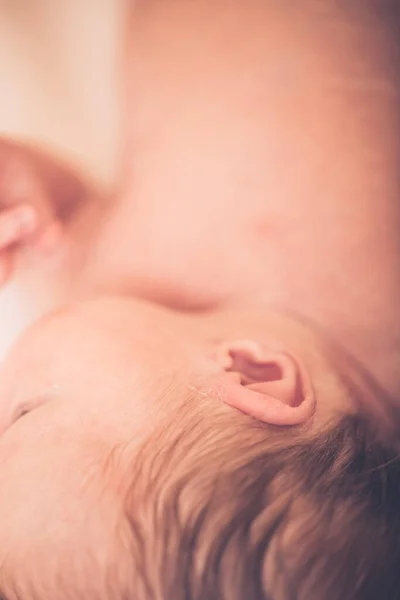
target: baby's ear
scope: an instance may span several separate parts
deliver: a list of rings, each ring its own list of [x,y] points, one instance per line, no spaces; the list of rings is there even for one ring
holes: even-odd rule
[[[308,421],[313,417],[315,410],[315,398],[310,378],[305,368],[297,358],[288,353],[272,349],[257,342],[245,340],[225,343],[219,346],[214,356],[221,370],[218,386],[218,394],[225,403],[267,424],[285,426],[299,425]]]

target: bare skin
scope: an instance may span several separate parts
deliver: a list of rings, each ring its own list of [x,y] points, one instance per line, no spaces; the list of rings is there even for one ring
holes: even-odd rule
[[[361,8],[351,12],[319,11],[309,1],[300,7],[255,1],[251,3],[200,0],[194,3],[168,2],[137,3],[130,29],[128,126],[129,138],[123,190],[116,201],[94,207],[90,202],[64,230],[65,253],[53,269],[43,269],[38,259],[40,301],[47,307],[103,290],[132,294],[183,310],[200,310],[257,300],[299,313],[334,335],[393,392],[398,390],[397,364],[399,355],[400,321],[400,216],[398,170],[399,90],[391,59],[398,49],[381,17]]]
[[[110,261],[110,274],[129,270],[134,274],[133,289],[153,299],[186,308],[206,308],[256,297],[297,311],[329,329],[384,379],[398,370],[400,330],[400,211],[398,166],[400,157],[399,122],[399,84],[393,62],[400,49],[383,20],[364,6],[346,14],[338,9],[320,11],[314,3],[234,2],[201,2],[183,4],[179,2],[139,3],[133,23],[130,80],[131,151],[127,163],[128,193],[107,224],[104,251],[100,248],[101,264],[116,232],[129,243],[130,253],[122,240]],[[398,379],[389,384],[397,390]]]
[[[200,2],[140,4],[132,24],[130,120],[130,140],[124,189],[117,201],[94,202],[91,194],[66,219],[56,211],[57,199],[31,169],[28,155],[18,162],[24,192],[13,199],[9,187],[3,188],[3,246],[0,263],[9,269],[11,259],[18,257],[22,275],[36,294],[39,313],[106,292],[120,297],[80,303],[40,320],[13,349],[0,372],[0,511],[4,519],[0,534],[1,585],[10,596],[32,589],[37,597],[56,596],[64,577],[76,598],[87,598],[89,588],[102,597],[109,558],[104,555],[121,517],[121,490],[126,464],[117,460],[110,474],[103,467],[116,447],[126,448],[129,467],[137,446],[164,420],[172,419],[178,430],[187,424],[174,417],[185,407],[188,417],[211,425],[222,416],[239,453],[235,424],[246,415],[281,429],[283,443],[292,426],[301,426],[302,436],[315,433],[341,415],[356,410],[317,336],[284,313],[288,310],[310,320],[355,353],[388,389],[396,390],[399,256],[397,182],[397,88],[389,69],[382,75],[376,66],[389,65],[380,28],[316,16],[289,18],[288,8],[272,11],[271,4],[247,3],[245,12],[237,3],[213,2]],[[33,221],[9,212],[11,206],[34,210]],[[132,565],[118,560],[121,580],[130,579]],[[287,73],[276,76],[276,56],[287,65]],[[153,305],[125,299],[132,294],[155,301]],[[180,309],[180,314],[157,307],[156,302]],[[200,311],[197,315],[182,314],[183,309]],[[266,445],[271,437],[262,429]]]

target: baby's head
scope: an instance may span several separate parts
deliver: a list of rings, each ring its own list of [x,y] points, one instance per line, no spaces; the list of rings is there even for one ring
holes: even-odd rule
[[[129,300],[103,298],[52,315],[35,325],[12,350],[1,372],[0,391],[3,402],[0,415],[0,597],[10,600],[116,599],[212,599],[335,600],[395,597],[399,586],[398,564],[400,467],[384,401],[360,371],[316,333],[290,316],[245,309],[200,317],[187,317]]]

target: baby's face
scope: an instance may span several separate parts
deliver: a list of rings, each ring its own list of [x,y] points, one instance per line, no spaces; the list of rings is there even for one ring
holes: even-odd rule
[[[338,392],[333,375],[325,371],[325,362],[316,357],[310,337],[284,317],[254,317],[254,310],[242,313],[236,309],[202,317],[185,317],[154,306],[126,299],[111,298],[90,301],[51,315],[36,324],[11,351],[0,373],[0,593],[11,599],[30,597],[54,598],[53,589],[68,589],[70,598],[104,597],[108,577],[131,579],[130,547],[131,535],[123,504],[131,486],[139,480],[137,467],[144,467],[143,480],[149,478],[140,450],[145,443],[145,457],[151,461],[169,454],[171,436],[190,430],[196,424],[204,425],[205,438],[215,441],[215,458],[205,466],[209,474],[219,467],[221,434],[231,440],[234,456],[241,451],[237,435],[240,412],[229,405],[229,393],[239,399],[236,407],[266,424],[272,423],[259,415],[264,411],[246,409],[253,401],[271,406],[270,417],[288,409],[297,414],[305,405],[312,428],[331,419],[349,403]],[[296,368],[296,360],[279,364],[278,372],[269,369],[276,359],[270,356],[280,355],[286,344],[311,368],[313,383]],[[238,334],[246,345],[244,354],[235,349],[228,364],[215,356],[228,339],[229,353]],[[176,467],[178,475],[185,471],[182,463],[198,459],[199,446],[194,442]],[[247,429],[248,419],[243,428],[252,441],[257,430],[268,446],[269,434],[266,428]],[[319,397],[318,408],[314,408],[314,397]],[[165,438],[152,432],[166,432]],[[254,342],[246,341],[246,331]]]
[[[3,577],[21,572],[17,580],[24,584],[24,577],[34,582],[39,569],[49,581],[60,571],[79,581],[79,568],[87,572],[92,560],[107,565],[107,554],[113,552],[110,540],[114,540],[122,519],[122,502],[118,494],[123,478],[116,456],[120,447],[123,455],[132,458],[136,448],[149,434],[154,426],[181,404],[189,394],[185,386],[190,380],[190,368],[197,360],[190,340],[190,327],[185,327],[187,335],[162,311],[124,300],[104,300],[92,302],[50,317],[37,324],[12,351],[1,372],[0,385],[2,403],[0,409],[0,513],[2,517],[0,532],[0,561]],[[98,548],[107,549],[96,554]]]

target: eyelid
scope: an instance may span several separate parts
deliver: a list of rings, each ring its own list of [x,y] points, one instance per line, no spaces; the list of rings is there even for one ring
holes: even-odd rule
[[[38,408],[46,402],[46,398],[40,397],[30,401],[24,402],[18,405],[13,414],[11,424],[13,424],[25,416]]]

